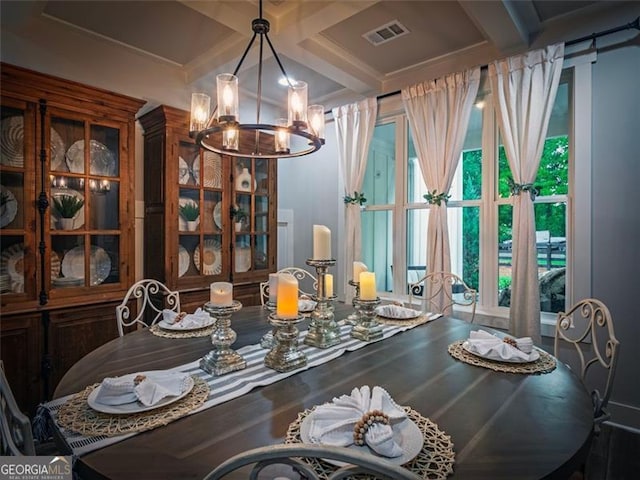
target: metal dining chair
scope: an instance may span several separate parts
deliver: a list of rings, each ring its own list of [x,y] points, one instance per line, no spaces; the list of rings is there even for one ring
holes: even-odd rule
[[[163,309],[168,309],[180,313],[180,303],[179,292],[170,290],[165,284],[153,279],[143,279],[131,286],[121,304],[116,307],[116,317],[119,335],[124,336],[124,327],[128,327],[136,324],[142,328],[153,325],[162,319],[162,313]],[[138,300],[137,309],[137,315],[131,319],[132,313],[129,304],[132,300]]]
[[[31,456],[36,455],[36,452],[30,420],[25,414],[21,412],[16,402],[12,391],[5,375],[3,363],[0,360],[0,431],[1,435],[0,452],[0,456]]]
[[[286,267],[276,272],[278,274],[285,273],[293,275],[298,280],[299,288],[299,297],[311,297],[316,294],[317,288],[317,278],[307,270],[297,267]],[[261,305],[264,306],[269,298],[269,282],[265,281],[260,284],[260,291]]]
[[[475,315],[477,296],[477,291],[471,288],[456,274],[449,272],[432,272],[425,275],[417,281],[409,284],[409,306],[413,305],[414,296],[421,301],[423,312],[429,312],[450,315],[454,305],[469,307],[471,312],[469,322],[473,323]]]
[[[256,479],[262,470],[270,466],[293,469],[295,477],[290,477],[288,472],[281,474],[278,469],[278,478],[288,479],[301,478],[312,480],[326,479],[331,480],[345,479],[356,474],[372,475],[375,479],[400,480],[417,480],[421,477],[406,469],[390,462],[384,458],[342,447],[336,447],[319,445],[300,444],[285,444],[256,448],[241,453],[226,460],[205,476],[204,480],[215,480],[222,479],[243,467],[253,465],[250,476],[246,475],[242,478]],[[347,464],[330,473],[326,472],[322,475],[303,459],[315,459],[336,460]]]
[[[620,344],[615,336],[612,318],[607,306],[597,299],[589,298],[578,302],[566,312],[559,312],[557,316],[554,345],[554,356],[570,366],[572,362],[568,361],[571,355],[575,364],[576,354],[579,361],[579,375],[585,385],[595,382],[596,377],[588,376],[590,372],[598,366],[606,371],[603,393],[597,388],[592,389],[591,393],[594,412],[594,424],[597,426],[610,418],[610,414],[606,409],[611,394],[616,368]]]

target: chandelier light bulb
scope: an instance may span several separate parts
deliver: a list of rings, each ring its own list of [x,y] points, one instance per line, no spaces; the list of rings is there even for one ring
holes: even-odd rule
[[[239,147],[239,140],[238,129],[234,127],[230,127],[223,130],[222,137],[223,149],[233,151],[237,151]]]
[[[275,151],[279,153],[288,153],[290,150],[290,137],[288,129],[288,119],[284,118],[280,118],[275,122],[278,128],[276,132],[274,141],[275,143]]]
[[[190,127],[190,131],[198,131],[207,127],[210,114],[210,99],[209,95],[202,93],[193,93],[191,97],[191,108]]]
[[[324,106],[320,105],[311,105],[308,109],[308,118],[310,133],[320,138],[324,138],[325,123],[324,114]]]
[[[217,84],[217,93],[218,115],[218,119],[220,123],[233,122],[238,121],[238,79],[235,75],[229,74],[221,74],[216,76]]]
[[[305,129],[307,126],[307,95],[308,95],[306,82],[299,81],[289,87],[289,96],[288,100],[289,106],[289,125],[297,128],[301,128]]]

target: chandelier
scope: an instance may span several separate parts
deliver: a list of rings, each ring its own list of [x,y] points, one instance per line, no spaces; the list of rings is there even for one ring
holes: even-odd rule
[[[324,107],[320,105],[307,106],[307,86],[305,82],[292,80],[287,74],[268,36],[270,24],[262,15],[262,0],[259,1],[259,18],[252,20],[253,34],[233,74],[226,73],[217,75],[216,80],[217,105],[210,114],[211,97],[204,93],[193,93],[191,100],[190,135],[204,149],[221,154],[237,157],[264,158],[285,158],[303,156],[317,151],[324,143]],[[265,39],[281,71],[288,86],[288,118],[277,119],[273,124],[260,123],[262,91],[263,48]],[[250,49],[259,35],[259,57],[257,83],[256,123],[241,123],[239,119],[238,81],[237,74]]]

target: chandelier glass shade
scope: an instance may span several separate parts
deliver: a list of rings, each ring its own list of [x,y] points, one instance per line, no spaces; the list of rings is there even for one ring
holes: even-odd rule
[[[315,152],[324,145],[324,108],[321,104],[308,106],[308,87],[305,82],[290,80],[268,36],[270,25],[262,16],[262,0],[260,0],[259,17],[252,22],[253,35],[242,56],[233,74],[227,73],[216,75],[216,94],[217,104],[211,113],[211,97],[204,93],[193,93],[191,100],[190,134],[201,148],[221,154],[237,157],[262,158],[283,158],[303,156]],[[281,118],[272,123],[261,123],[263,51],[265,39],[288,85],[287,118]],[[237,74],[257,37],[259,37],[259,54],[256,117],[256,123],[241,123],[239,117],[238,79]]]

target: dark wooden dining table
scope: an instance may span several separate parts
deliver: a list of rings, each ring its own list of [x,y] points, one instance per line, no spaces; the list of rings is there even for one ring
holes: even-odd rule
[[[447,348],[451,343],[468,338],[469,332],[481,327],[454,318],[443,317],[352,352],[264,387],[257,388],[237,398],[81,456],[75,466],[82,478],[137,479],[199,479],[227,458],[250,448],[283,443],[288,427],[301,411],[323,403],[363,385],[383,386],[399,404],[409,406],[434,422],[451,437],[456,455],[452,479],[510,479],[567,478],[585,459],[591,441],[592,415],[590,396],[576,375],[560,362],[551,373],[530,375],[498,372],[464,363],[450,356]],[[212,349],[209,337],[184,339],[160,338],[145,329],[128,334],[96,349],[72,367],[57,386],[55,398],[72,394],[109,376],[175,367],[196,360]],[[232,325],[238,336],[233,348],[257,343],[269,328],[266,311],[259,307],[246,307],[234,315]],[[342,319],[352,312],[351,306],[336,303],[336,319]]]

